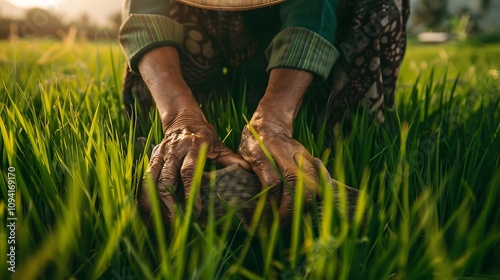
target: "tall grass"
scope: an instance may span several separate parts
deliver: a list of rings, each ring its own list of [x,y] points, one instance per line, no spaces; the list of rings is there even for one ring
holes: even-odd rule
[[[295,126],[295,135],[314,155],[322,158],[335,179],[364,191],[376,205],[362,227],[363,216],[358,215],[353,225],[348,226],[345,211],[335,207],[325,182],[321,191],[327,206],[323,218],[295,215],[289,228],[280,228],[276,222],[261,237],[258,225],[260,216],[256,215],[250,228],[256,235],[227,230],[234,217],[230,213],[224,222],[212,221],[202,229],[188,211],[180,214],[169,232],[158,225],[148,232],[138,215],[135,200],[140,179],[149,161],[146,151],[135,151],[135,129],[125,120],[119,95],[123,58],[117,46],[112,44],[92,44],[70,47],[48,41],[21,41],[14,44],[0,43],[0,120],[1,174],[0,229],[1,279],[97,279],[228,279],[239,278],[262,279],[282,278],[333,279],[431,279],[500,277],[500,214],[498,210],[500,178],[500,81],[499,77],[500,53],[498,46],[411,46],[401,72],[396,111],[387,114],[385,125],[373,123],[364,111],[356,115],[350,133],[331,140],[311,133],[307,106],[303,106]],[[236,104],[230,97],[202,107],[227,145],[235,150],[239,141],[239,134],[249,114],[244,104]],[[7,242],[7,170],[9,166],[16,168],[16,273],[9,273],[4,259],[9,249]],[[159,143],[162,138],[158,117],[153,112],[148,143]],[[265,194],[258,198],[260,207],[265,203]],[[158,208],[153,213],[159,225]],[[200,160],[197,179],[203,167]]]

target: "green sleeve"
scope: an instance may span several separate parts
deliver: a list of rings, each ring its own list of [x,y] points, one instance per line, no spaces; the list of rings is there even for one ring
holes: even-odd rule
[[[119,32],[119,38],[120,44],[128,60],[130,67],[134,72],[138,73],[138,63],[143,54],[152,49],[161,46],[174,46],[180,49],[183,41],[183,29],[182,25],[169,18],[169,0],[125,0],[123,16],[124,20]]]
[[[323,80],[327,78],[335,62],[339,58],[339,53],[333,45],[337,28],[336,11],[339,5],[339,0],[288,0],[281,4],[280,10],[280,14],[282,25],[281,31],[274,37],[266,52],[269,61],[268,70],[281,67],[288,68],[294,68],[308,71],[313,73]]]

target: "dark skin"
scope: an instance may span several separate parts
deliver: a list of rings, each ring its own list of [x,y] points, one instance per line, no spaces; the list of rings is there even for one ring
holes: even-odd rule
[[[238,154],[233,152],[221,143],[212,125],[208,123],[191,91],[183,79],[180,64],[178,50],[173,47],[167,46],[154,49],[144,54],[139,63],[139,70],[154,99],[161,117],[165,139],[153,149],[149,168],[146,173],[156,185],[161,204],[162,215],[165,222],[171,222],[174,216],[175,199],[172,193],[182,181],[186,200],[190,193],[194,171],[201,146],[204,142],[208,147],[207,159],[213,163],[226,166],[236,163],[248,170],[254,170],[264,187],[270,187],[270,199],[278,201],[280,217],[285,224],[291,216],[293,206],[292,195],[289,190],[294,191],[300,165],[308,181],[317,182],[319,168],[326,171],[320,160],[314,157],[297,141],[292,138],[292,126],[305,93],[313,78],[313,74],[302,70],[281,68],[271,70],[267,89],[249,123],[254,129],[271,155],[289,187],[284,184],[260,147],[258,141],[251,132],[247,125],[243,130]],[[151,203],[145,189],[142,188],[139,204],[141,212],[148,217],[151,212]],[[195,214],[197,218],[201,211],[201,198],[198,193]],[[308,190],[306,197],[309,203],[312,198],[313,190]]]

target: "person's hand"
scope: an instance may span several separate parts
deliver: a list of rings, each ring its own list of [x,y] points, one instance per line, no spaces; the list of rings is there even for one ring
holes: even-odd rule
[[[149,167],[145,175],[145,180],[149,177],[156,186],[156,190],[160,201],[160,207],[163,220],[168,223],[174,219],[176,200],[175,194],[178,188],[183,186],[184,190],[184,198],[186,201],[191,194],[193,177],[201,146],[205,143],[208,148],[207,159],[214,163],[225,166],[237,163],[243,166],[244,168],[249,169],[248,163],[221,143],[213,127],[203,119],[194,118],[191,116],[178,116],[165,131],[165,137],[161,143],[154,148],[152,153]],[[143,217],[147,221],[151,212],[151,200],[148,195],[146,182],[144,181],[139,200],[139,209]],[[195,217],[199,217],[202,207],[201,197],[198,192],[196,199],[195,210]]]
[[[275,200],[279,206],[279,214],[283,224],[288,223],[294,208],[294,198],[296,190],[296,184],[299,172],[303,172],[304,176],[306,200],[308,204],[312,203],[312,198],[316,193],[316,187],[319,177],[318,172],[327,172],[320,159],[313,157],[304,146],[291,137],[291,130],[283,124],[276,121],[272,121],[264,122],[254,118],[243,130],[239,151],[240,155],[250,164],[252,169],[257,175],[264,187],[270,187],[268,194],[271,200]],[[257,139],[251,131],[249,125],[253,128],[256,133],[271,156],[282,177],[277,173],[273,164],[266,156]]]
[[[243,129],[239,150],[240,155],[251,165],[252,170],[256,173],[264,188],[270,187],[269,197],[277,203],[282,224],[288,223],[294,208],[294,200],[297,180],[299,172],[303,172],[306,189],[306,196],[307,203],[311,203],[312,198],[315,194],[320,172],[329,175],[321,160],[312,156],[302,144],[292,138],[292,126],[306,91],[313,79],[313,74],[298,69],[276,68],[271,70],[268,86],[265,94],[247,126]],[[274,165],[267,157],[260,145],[260,141],[268,151],[282,177],[278,174]],[[251,132],[249,125],[253,128],[256,135]]]
[[[167,223],[171,222],[175,213],[174,208],[176,204],[175,194],[178,188],[182,186],[184,191],[184,198],[187,199],[191,194],[194,171],[202,145],[207,144],[207,159],[216,164],[225,166],[237,163],[249,171],[249,164],[222,144],[212,126],[208,123],[191,91],[183,79],[180,64],[179,55],[177,49],[171,46],[163,46],[151,50],[144,54],[138,65],[142,78],[151,92],[160,116],[165,136],[162,142],[153,149],[149,167],[145,175],[146,179],[150,178],[155,185],[159,200],[163,221]],[[144,181],[138,203],[140,213],[145,221],[149,221],[153,202],[148,195],[146,181]],[[200,195],[198,194],[196,201],[195,217],[198,217],[202,208]]]

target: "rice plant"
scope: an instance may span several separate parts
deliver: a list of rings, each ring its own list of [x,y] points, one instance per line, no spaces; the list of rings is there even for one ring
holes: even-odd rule
[[[150,144],[159,143],[162,138],[161,125],[155,112],[150,114],[150,127],[145,150],[136,149],[135,127],[126,120],[120,96],[121,75],[124,59],[116,43],[100,43],[70,46],[56,42],[27,40],[14,43],[0,42],[0,121],[1,173],[0,228],[1,279],[331,279],[468,279],[500,277],[500,214],[498,210],[500,179],[500,50],[499,46],[410,46],[400,76],[396,111],[388,113],[384,125],[373,122],[363,110],[354,116],[349,134],[341,132],[336,139],[325,139],[325,133],[313,134],[305,103],[295,123],[295,136],[316,156],[322,158],[333,178],[364,192],[358,207],[372,209],[364,216],[360,214],[349,224],[342,201],[337,208],[326,180],[322,179],[320,191],[326,206],[321,218],[313,211],[306,214],[296,211],[289,227],[279,227],[276,210],[272,213],[274,221],[265,232],[260,232],[259,221],[266,198],[265,192],[259,194],[253,222],[247,231],[236,228],[231,210],[224,221],[209,220],[208,226],[201,227],[188,209],[179,214],[169,230],[162,226],[157,205],[153,209],[154,228],[148,229],[140,219],[135,200],[142,177],[149,161]],[[236,151],[241,130],[250,113],[244,104],[229,96],[202,107],[226,145]],[[202,153],[193,184],[199,184],[205,161]],[[296,196],[301,197],[305,188],[300,175]],[[14,273],[10,262],[14,245]],[[146,184],[149,192],[154,195],[152,184]],[[15,231],[8,227],[14,220]],[[296,202],[297,210],[305,206]],[[232,95],[241,94],[239,87]],[[15,184],[15,193],[8,190]]]

